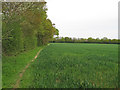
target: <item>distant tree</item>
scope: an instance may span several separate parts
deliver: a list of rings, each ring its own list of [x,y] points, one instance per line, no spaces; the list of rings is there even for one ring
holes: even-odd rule
[[[93,42],[93,38],[91,37],[89,37],[88,40],[88,42]]]
[[[72,42],[72,39],[68,37],[65,37],[65,42]]]

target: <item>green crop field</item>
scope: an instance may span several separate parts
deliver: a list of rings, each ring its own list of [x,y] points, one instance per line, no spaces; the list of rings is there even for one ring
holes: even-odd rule
[[[51,44],[42,50],[35,62],[33,63],[32,64],[25,73],[21,81],[20,86],[20,87],[24,88],[81,88],[85,87],[90,88],[94,87],[101,88],[113,88],[118,87],[118,45],[110,44],[83,44],[65,43],[58,43],[54,44]]]

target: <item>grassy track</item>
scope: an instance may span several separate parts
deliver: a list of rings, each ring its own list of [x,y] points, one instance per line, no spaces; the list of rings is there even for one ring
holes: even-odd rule
[[[5,88],[13,88],[13,86],[14,86],[16,82],[19,77],[19,75],[24,68],[35,56],[40,49],[40,48],[44,48],[42,47],[38,47],[38,48],[25,52],[20,54],[16,56],[3,56],[2,59],[2,72],[3,70],[2,75],[2,87]]]
[[[48,88],[46,87],[53,88],[57,88],[61,87],[66,88],[70,88],[93,87],[107,88],[114,87],[118,87],[118,45],[110,44],[71,44],[65,43],[67,44],[51,44],[41,51],[41,52],[37,59],[25,73],[21,82],[20,87],[31,88],[29,87],[40,88]]]

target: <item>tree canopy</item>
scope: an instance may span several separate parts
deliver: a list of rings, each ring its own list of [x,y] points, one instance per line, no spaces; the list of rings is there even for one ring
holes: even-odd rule
[[[50,19],[48,19],[46,12],[47,12],[46,3],[47,2],[3,2],[2,5],[2,25],[2,31],[3,49],[3,53],[7,55],[10,55],[20,53],[18,52],[29,50],[35,48],[35,47],[47,44],[53,37],[55,35],[59,35],[58,33],[58,29],[56,29]]]

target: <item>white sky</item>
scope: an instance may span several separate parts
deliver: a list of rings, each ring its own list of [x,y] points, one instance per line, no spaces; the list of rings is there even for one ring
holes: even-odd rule
[[[118,1],[120,0],[46,0],[47,4],[48,12],[47,10],[48,17],[52,22],[56,24],[56,28],[59,29],[59,36],[67,37],[86,38],[90,37],[97,38],[107,37],[112,39],[114,38],[118,38]]]

